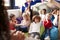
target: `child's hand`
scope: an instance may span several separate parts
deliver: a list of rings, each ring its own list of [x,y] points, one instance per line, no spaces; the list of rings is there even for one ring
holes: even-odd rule
[[[46,18],[46,20],[48,24],[48,20]]]
[[[47,22],[48,24],[48,19]]]

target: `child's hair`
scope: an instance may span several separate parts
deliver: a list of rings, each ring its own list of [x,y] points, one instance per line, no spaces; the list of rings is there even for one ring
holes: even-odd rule
[[[12,14],[10,16],[10,20],[12,20],[12,18],[16,15]]]
[[[51,13],[47,13],[46,16],[49,15],[53,15]]]
[[[24,17],[28,18],[30,16],[28,14],[24,13],[23,13],[22,17]]]
[[[46,9],[41,9],[44,10],[46,13]]]
[[[46,9],[41,9],[45,12],[43,13],[46,13]]]
[[[38,19],[40,23],[41,17],[37,15],[34,15],[32,19],[34,22],[36,18],[37,19]]]
[[[30,17],[29,14],[23,13],[22,17],[26,16],[27,20],[31,19],[28,17]]]
[[[46,19],[50,14],[50,18],[52,14],[51,13],[47,13],[46,15]]]
[[[60,10],[57,8],[53,10],[52,9],[53,14],[54,14],[58,13],[56,12]]]

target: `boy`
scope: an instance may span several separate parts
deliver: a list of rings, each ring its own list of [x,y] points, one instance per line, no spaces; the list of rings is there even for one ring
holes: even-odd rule
[[[47,16],[46,17],[44,21],[43,22],[45,29],[45,35],[43,36],[47,37],[45,36],[50,36],[50,30],[52,27],[51,16],[51,14],[49,13],[45,15]]]
[[[40,28],[41,24],[40,26],[41,22],[41,17],[38,16],[38,15],[34,15],[36,16],[33,16],[33,21],[30,26],[29,32],[30,36],[34,37],[32,38],[40,39]]]

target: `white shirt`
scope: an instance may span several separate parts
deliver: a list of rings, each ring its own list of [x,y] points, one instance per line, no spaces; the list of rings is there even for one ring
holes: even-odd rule
[[[42,14],[38,15],[40,16],[42,21],[45,19],[46,15]]]
[[[40,33],[41,22],[37,23],[33,22],[34,23],[31,23],[29,31],[29,33],[35,32],[39,32]]]
[[[58,25],[57,22],[58,17],[57,19],[58,16],[55,14],[54,15],[55,19],[54,18],[53,23],[56,27]]]
[[[30,21],[28,20],[29,21],[23,20],[22,19],[21,25],[29,27],[28,26],[30,25]]]

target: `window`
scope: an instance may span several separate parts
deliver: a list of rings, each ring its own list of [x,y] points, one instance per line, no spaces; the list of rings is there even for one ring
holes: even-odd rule
[[[5,2],[5,6],[10,6],[10,0],[4,0]]]
[[[15,0],[15,6],[22,6],[26,1],[27,0]]]

